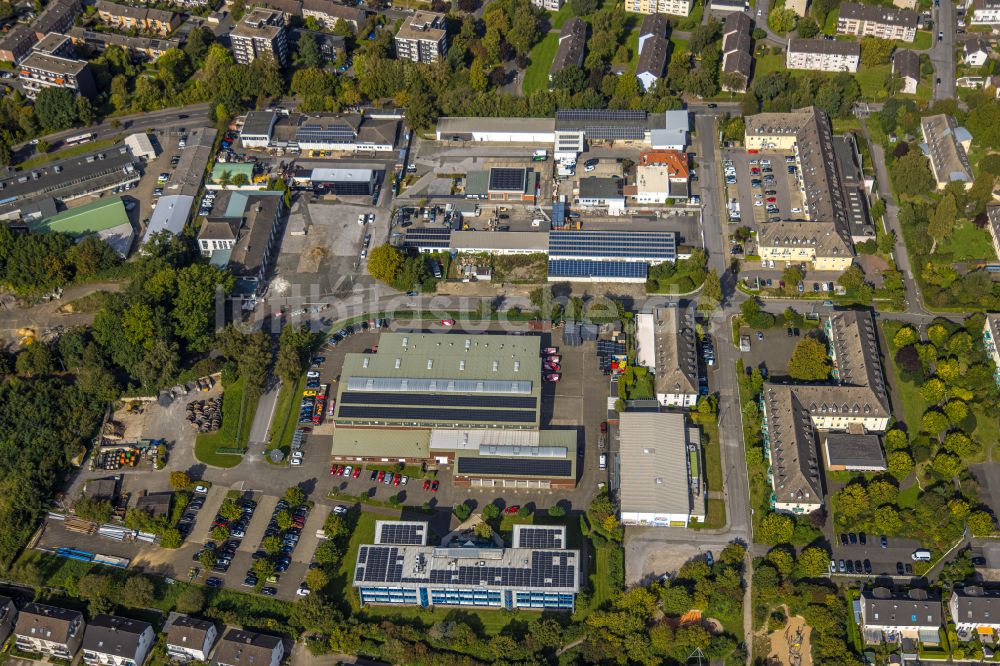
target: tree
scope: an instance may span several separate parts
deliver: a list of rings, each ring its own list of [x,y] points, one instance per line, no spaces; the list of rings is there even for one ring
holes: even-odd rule
[[[760,302],[754,298],[749,298],[741,304],[741,314],[745,323],[752,328],[765,329],[772,327],[775,323],[775,319],[773,315],[761,309]]]
[[[954,399],[948,401],[942,408],[949,421],[953,426],[957,426],[967,417],[969,412],[967,404],[963,400]]]
[[[216,311],[217,301],[232,290],[235,281],[232,276],[212,265],[196,263],[177,271],[177,291],[173,303],[173,316],[176,323],[174,331],[182,339],[186,341],[189,349],[203,352],[210,349],[214,338],[214,326],[217,316]]]
[[[72,127],[78,118],[74,93],[67,88],[59,87],[46,87],[39,91],[35,100],[35,114],[44,131],[49,133]]]
[[[292,507],[296,507],[302,505],[306,502],[306,495],[304,490],[300,486],[296,485],[286,489],[284,496],[285,501]]]
[[[198,562],[206,569],[210,569],[216,565],[217,557],[214,551],[209,549],[204,549],[199,553]],[[262,546],[263,548],[263,541]]]
[[[795,566],[795,560],[794,555],[787,546],[780,546],[770,550],[767,555],[767,559],[778,571],[783,577],[787,577],[791,575]]]
[[[883,439],[884,445],[887,451],[895,451],[907,449],[909,445],[908,439],[906,431],[896,428],[887,432]]]
[[[920,393],[926,402],[932,405],[937,405],[944,399],[946,392],[946,386],[939,378],[929,378],[920,388]]]
[[[122,604],[131,608],[141,609],[148,608],[152,604],[155,599],[155,591],[153,583],[148,577],[141,575],[136,575],[129,577],[126,583],[122,586],[121,597]]]
[[[219,514],[225,519],[229,521],[234,521],[238,519],[242,516],[242,508],[231,498],[226,498],[220,507]]]
[[[819,32],[819,27],[815,19],[810,16],[806,16],[799,19],[796,29],[799,38],[808,39],[815,37]]]
[[[187,614],[193,614],[201,611],[204,605],[204,596],[202,592],[198,587],[192,586],[186,586],[180,594],[179,594],[175,603],[177,612]]]
[[[566,514],[566,509],[560,505],[557,504],[550,507],[547,512],[550,517],[557,518],[564,517]]]
[[[570,5],[574,15],[577,16],[585,16],[594,13],[598,6],[598,0],[570,0]]]
[[[281,539],[276,536],[272,535],[263,538],[261,542],[261,549],[265,551],[269,555],[275,555],[280,551],[283,545]]]
[[[315,37],[311,33],[305,32],[301,32],[298,40],[295,59],[296,64],[304,68],[321,68],[324,63],[324,58],[320,50]]]
[[[867,490],[863,484],[859,482],[849,483],[837,493],[836,500],[837,513],[847,518],[852,518],[860,515],[867,511],[869,507],[869,501]]]
[[[794,529],[794,522],[789,516],[773,512],[768,512],[761,521],[758,531],[758,538],[762,543],[775,544],[787,543],[790,542]]]
[[[280,530],[287,530],[292,526],[293,520],[291,513],[285,509],[275,514],[274,518],[277,525]]]
[[[855,293],[865,285],[864,273],[860,266],[854,264],[847,269],[838,279],[838,284],[843,287],[848,293]]]
[[[984,537],[992,535],[994,530],[994,523],[992,515],[988,512],[984,510],[976,510],[969,514],[967,524],[974,537]]]
[[[798,557],[797,564],[799,574],[804,577],[819,577],[824,575],[828,572],[829,560],[829,554],[825,549],[817,547],[811,547],[803,549]]]
[[[895,534],[899,532],[903,526],[903,522],[896,507],[890,505],[886,505],[875,510],[873,516],[873,521],[875,526],[878,531],[884,534]]]
[[[862,37],[861,42],[861,64],[867,67],[873,67],[888,64],[894,49],[894,42],[890,40],[881,39],[873,37]]]
[[[699,301],[698,309],[703,312],[710,312],[715,310],[722,301],[723,293],[719,276],[715,269],[711,269],[706,273]]]
[[[191,488],[192,484],[190,477],[186,472],[180,471],[175,471],[170,474],[170,482],[173,489],[178,491],[183,490],[187,490]]]
[[[369,273],[376,279],[389,284],[393,284],[403,265],[404,257],[400,250],[388,244],[384,244],[373,249],[369,255],[367,264]]]
[[[471,512],[469,505],[462,503],[456,505],[453,510],[454,515],[462,522],[468,519]]]
[[[769,12],[767,21],[770,28],[775,32],[782,34],[789,32],[795,28],[798,18],[793,10],[781,7],[776,7]]]
[[[895,161],[891,168],[891,177],[900,193],[914,196],[934,191],[935,187],[935,182],[928,165],[928,160],[918,151],[911,151]]]
[[[82,497],[74,503],[73,509],[77,516],[83,519],[98,523],[104,523],[108,522],[113,514],[113,507],[110,501],[89,497]]]
[[[924,431],[931,434],[937,434],[949,427],[949,423],[948,418],[942,412],[935,409],[930,409],[923,414],[921,422],[921,426]]]
[[[80,124],[86,126],[92,125],[97,119],[97,111],[89,98],[81,95],[76,97],[75,102],[77,117]]]
[[[916,330],[910,326],[902,326],[893,337],[893,345],[898,348],[913,344],[919,341],[919,336]]]
[[[91,615],[113,612],[120,594],[119,586],[112,576],[92,573],[82,576],[77,583],[77,595],[82,599],[88,602]]]
[[[788,370],[790,376],[795,379],[807,381],[819,381],[826,380],[829,376],[832,366],[828,356],[826,346],[813,336],[806,336],[799,341],[789,361]]]
[[[867,489],[870,505],[873,507],[877,507],[890,504],[895,504],[897,500],[899,492],[898,487],[883,477],[870,482]]]
[[[948,479],[954,478],[961,469],[961,459],[957,456],[953,454],[945,452],[940,452],[931,460],[931,468],[942,477]]]
[[[491,503],[484,506],[482,511],[482,515],[485,520],[494,520],[500,516],[500,508],[496,505]]]
[[[491,539],[493,535],[493,528],[489,523],[485,522],[481,522],[475,525],[474,532],[475,530],[476,535],[484,539]]]
[[[935,253],[938,243],[944,240],[953,231],[958,210],[955,198],[951,193],[946,193],[941,199],[930,218],[928,226],[928,233],[933,241],[930,252],[931,254]]]
[[[324,523],[324,532],[327,538],[336,540],[347,536],[350,532],[349,526],[343,516],[331,512]]]

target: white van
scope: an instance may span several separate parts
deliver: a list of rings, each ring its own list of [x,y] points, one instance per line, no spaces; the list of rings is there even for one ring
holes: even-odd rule
[[[925,549],[918,549],[911,554],[911,559],[915,561],[930,561],[932,556],[930,551]]]
[[[606,469],[607,465],[607,455],[602,453],[599,457],[599,468],[602,470]]]

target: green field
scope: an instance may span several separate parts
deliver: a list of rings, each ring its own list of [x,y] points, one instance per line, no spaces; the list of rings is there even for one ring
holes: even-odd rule
[[[291,450],[291,444],[297,425],[299,397],[304,389],[306,382],[304,374],[296,383],[291,385],[283,384],[280,390],[275,409],[275,420],[271,430],[271,437],[266,449],[267,453],[275,448],[280,448],[287,458]]]
[[[970,221],[959,221],[949,235],[937,246],[937,253],[942,255],[950,254],[953,261],[988,260],[992,261],[997,259],[988,231],[978,228]]]
[[[723,490],[723,478],[721,458],[721,445],[717,421],[712,418],[698,421],[703,433],[704,466],[705,465],[704,475],[709,490],[719,491]]]
[[[756,58],[755,71],[755,79],[772,72],[784,70],[786,59],[784,54],[773,55],[770,54]]]
[[[895,413],[898,416],[900,407],[902,408],[902,420],[911,432],[916,432],[920,429],[921,417],[928,406],[921,395],[918,387],[911,381],[906,381],[900,378],[900,372],[894,358],[894,352],[885,354],[892,366],[895,376],[895,383],[902,405],[893,405]]]
[[[551,31],[546,37],[532,48],[530,56],[531,63],[525,72],[522,88],[525,95],[541,90],[547,90],[549,86],[548,73],[557,51],[559,34]]]
[[[884,97],[886,93],[885,85],[887,77],[891,71],[891,64],[885,64],[872,67],[862,66],[854,76],[858,83],[863,97],[873,99]]]
[[[625,42],[630,54],[630,60],[628,64],[628,74],[634,75],[637,67],[639,53],[638,52],[638,47],[639,27],[635,26],[628,34]]]
[[[591,577],[594,589],[593,595],[590,606],[595,609],[600,608],[602,604],[610,599],[616,593],[609,579],[609,574],[610,564],[609,559],[613,546],[609,546],[595,549],[595,571]]]
[[[569,18],[573,17],[572,5],[567,1],[557,12],[549,12],[548,15],[551,27],[558,30]]]
[[[245,450],[257,403],[245,398],[243,379],[240,379],[224,387],[223,400],[223,418],[219,431],[208,433],[199,433],[196,438],[195,455],[200,462],[217,467],[228,468],[238,465],[242,459],[242,455],[219,453],[219,448],[236,448]]]
[[[895,43],[897,48],[901,48],[915,50],[926,50],[932,48],[933,44],[933,34],[929,31],[917,31],[914,42],[909,43],[898,40]]]

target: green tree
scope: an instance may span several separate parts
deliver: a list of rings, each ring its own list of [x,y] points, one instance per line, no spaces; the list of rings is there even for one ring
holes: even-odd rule
[[[961,468],[961,459],[952,453],[940,452],[931,460],[931,468],[942,477],[948,479],[953,478],[957,475]]]
[[[886,433],[883,439],[883,442],[887,451],[893,451],[907,449],[909,445],[908,438],[905,431],[897,428],[894,428]]]
[[[782,34],[789,32],[795,28],[798,18],[793,10],[782,7],[775,7],[769,12],[767,21],[770,28],[775,32]]]
[[[261,549],[265,551],[269,555],[274,555],[281,551],[282,545],[281,539],[273,535],[264,537],[261,542]]]
[[[484,506],[482,511],[482,515],[485,520],[494,520],[500,516],[500,508],[496,505],[491,503]]]
[[[223,296],[231,291],[235,281],[232,276],[211,265],[197,263],[177,271],[177,290],[173,305],[173,315],[176,325],[174,330],[179,337],[186,341],[189,349],[203,352],[210,349],[214,338],[213,326],[216,319],[216,306],[221,300]]]
[[[893,337],[893,345],[898,349],[915,343],[919,341],[919,336],[916,330],[910,326],[902,326]]]
[[[117,604],[121,592],[120,587],[113,577],[109,575],[90,573],[81,577],[77,583],[77,594],[80,599],[88,602],[90,613],[93,615],[112,612]]]
[[[949,423],[948,418],[942,412],[935,409],[930,409],[925,412],[922,417],[921,424],[922,430],[931,434],[937,434],[949,427]]]
[[[896,479],[901,481],[909,476],[913,469],[914,464],[910,455],[907,452],[900,450],[889,452],[887,458],[887,468],[890,474]]]
[[[825,345],[814,337],[806,336],[799,341],[795,348],[789,361],[788,370],[790,376],[795,379],[809,381],[818,381],[828,379],[832,367]]]
[[[817,547],[810,547],[802,550],[797,559],[797,567],[800,575],[804,577],[819,577],[824,575],[828,572],[829,554],[825,549]]]
[[[549,516],[553,518],[558,518],[566,516],[566,509],[560,505],[557,504],[550,507],[547,512]]]
[[[903,526],[903,522],[896,507],[890,505],[886,505],[878,508],[874,511],[873,520],[875,526],[878,531],[884,534],[897,534]]]
[[[59,87],[46,87],[39,91],[35,100],[35,114],[44,131],[51,132],[62,130],[73,126],[78,118],[74,93],[67,88]]]
[[[958,211],[955,198],[951,193],[947,193],[942,197],[929,221],[928,232],[933,241],[930,252],[931,254],[935,253],[938,243],[944,240],[953,230]]]
[[[894,42],[891,40],[886,40],[873,37],[862,37],[861,42],[861,64],[867,67],[872,67],[889,64],[890,58],[894,49]]]
[[[967,520],[967,524],[973,535],[977,537],[984,537],[992,535],[994,531],[994,523],[993,518],[989,512],[982,510],[978,510],[970,513]]]
[[[170,474],[170,479],[171,487],[176,491],[187,490],[192,487],[192,482],[190,477],[186,472],[180,471],[175,471]]]
[[[324,532],[328,539],[340,539],[347,536],[350,532],[349,525],[342,515],[331,512],[328,516],[324,523]]]
[[[895,161],[891,168],[891,176],[900,193],[913,196],[927,193],[935,190],[935,182],[928,165],[927,159],[918,151],[911,151]]]
[[[873,508],[889,504],[895,504],[897,500],[899,492],[898,487],[886,479],[876,479],[868,484],[867,489],[870,504]]]
[[[297,43],[295,60],[297,65],[306,68],[321,68],[324,63],[324,58],[320,50],[315,37],[311,34],[307,32],[301,32]]]
[[[305,581],[311,591],[319,592],[329,584],[330,576],[321,568],[310,569],[307,573]]]
[[[858,482],[848,484],[837,493],[837,499],[836,503],[837,513],[849,519],[860,515],[867,511],[869,507],[869,500],[867,491],[864,485]]]
[[[928,404],[935,405],[941,402],[944,398],[947,390],[945,384],[939,379],[935,378],[931,378],[924,383],[920,388],[921,395]]]
[[[400,250],[388,244],[384,244],[372,250],[368,258],[368,271],[375,278],[388,284],[393,284],[403,265],[404,257]]]
[[[706,273],[699,301],[698,309],[703,312],[711,312],[718,308],[722,301],[723,293],[719,276],[715,269],[711,269]]]
[[[806,16],[799,19],[796,29],[798,36],[803,39],[809,39],[815,37],[819,32],[819,27],[815,19],[810,16]]]
[[[789,516],[773,512],[768,512],[761,521],[758,531],[758,538],[761,543],[774,544],[789,543],[791,539],[794,529],[794,522]]]
[[[292,507],[302,506],[306,501],[306,493],[300,486],[296,485],[288,487],[284,494],[284,500]]]
[[[89,497],[82,497],[74,503],[73,508],[76,515],[83,519],[98,523],[105,523],[109,521],[113,513],[113,507],[110,501]]]
[[[204,596],[201,590],[197,587],[188,585],[182,591],[178,596],[175,604],[177,612],[187,614],[194,614],[200,612],[204,606]]]
[[[135,575],[128,578],[128,579],[121,589],[121,603],[126,606],[131,608],[142,609],[150,607],[155,599],[155,589],[153,583],[148,577],[141,575]]]
[[[954,399],[948,401],[942,408],[952,426],[957,426],[967,417],[969,412],[967,404],[963,400]]]
[[[215,566],[218,558],[213,550],[205,549],[199,553],[198,562],[207,570]]]
[[[285,509],[277,513],[274,517],[277,525],[280,530],[288,530],[292,525],[293,521],[291,513]]]

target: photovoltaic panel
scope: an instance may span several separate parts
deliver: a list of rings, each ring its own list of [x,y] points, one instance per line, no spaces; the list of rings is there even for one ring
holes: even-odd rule
[[[458,456],[456,472],[460,474],[489,475],[512,475],[532,477],[569,477],[572,473],[572,461],[563,459],[509,458],[475,458]]]
[[[544,549],[563,548],[562,530],[542,528],[533,528],[522,528],[519,533],[519,544],[521,548]]]
[[[619,110],[605,109],[569,109],[556,111],[556,120],[581,121],[591,120],[610,121],[642,121],[646,119],[647,113],[642,110],[633,110],[623,109]]]
[[[388,543],[400,545],[421,545],[423,542],[423,525],[398,525],[384,524],[381,526],[380,539],[381,543]]]
[[[383,393],[353,392],[349,391],[342,394],[340,404],[401,405],[447,407],[487,407],[500,408],[533,409],[537,406],[535,397],[480,395],[435,395],[404,393]]]
[[[366,392],[414,392],[437,393],[471,393],[512,394],[529,395],[532,390],[532,382],[527,380],[490,380],[470,379],[394,377],[365,377],[356,375],[348,378],[348,390]]]
[[[554,259],[549,261],[548,268],[548,276],[555,278],[632,278],[645,279],[648,272],[648,265],[641,262],[611,261],[572,259]]]
[[[432,408],[341,405],[338,409],[338,418],[370,419],[384,421],[438,421],[459,423],[464,422],[488,422],[492,421],[510,423],[534,423],[536,415],[535,410],[502,410],[445,408],[437,409]]]
[[[332,125],[325,127],[317,125],[304,125],[296,130],[296,139],[300,142],[319,142],[323,141],[344,143],[345,142],[353,142],[356,137],[356,133],[353,128],[347,125]]]
[[[570,230],[549,233],[549,259],[571,258],[610,257],[632,259],[671,261],[676,259],[676,235],[672,232],[582,231]]]
[[[500,191],[523,192],[525,187],[526,175],[526,170],[522,168],[499,168],[490,168],[488,190],[493,191]]]

